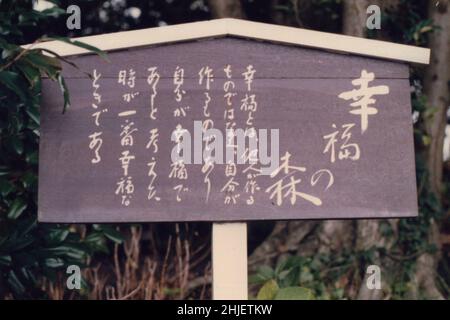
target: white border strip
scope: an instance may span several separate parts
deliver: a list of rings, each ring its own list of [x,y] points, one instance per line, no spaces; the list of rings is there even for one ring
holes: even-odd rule
[[[429,64],[430,56],[430,49],[387,42],[308,30],[290,27],[254,22],[229,18],[221,19],[137,30],[74,38],[105,51],[122,49],[141,46],[167,43],[228,35],[303,46],[387,59],[424,64]],[[85,54],[90,51],[58,41],[51,41],[37,44],[32,48],[45,48],[53,51],[63,56]],[[27,44],[24,48],[31,46]]]

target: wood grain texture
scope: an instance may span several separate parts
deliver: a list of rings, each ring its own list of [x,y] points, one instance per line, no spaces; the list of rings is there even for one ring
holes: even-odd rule
[[[76,38],[74,40],[81,41],[105,51],[139,47],[149,45],[173,43],[206,38],[231,36],[299,46],[321,49],[385,59],[425,64],[429,63],[430,53],[429,49],[369,39],[348,36],[290,27],[229,18],[220,19],[153,28],[121,32]],[[22,46],[27,49],[31,46],[35,48],[45,48],[64,56],[90,53],[88,50],[57,41]]]
[[[83,70],[90,71],[95,67],[102,74],[100,91],[103,96],[102,105],[110,109],[101,119],[104,137],[101,164],[91,165],[88,135],[92,133],[92,80],[74,70],[65,70],[67,84],[71,93],[72,105],[66,114],[61,114],[62,98],[57,84],[44,80],[41,114],[41,133],[39,183],[39,220],[47,222],[218,221],[306,219],[377,218],[417,216],[415,170],[408,72],[407,65],[366,58],[339,55],[310,49],[305,49],[233,39],[216,39],[200,42],[195,42],[110,53],[111,64],[107,64],[94,55],[72,58]],[[239,108],[238,102],[245,94],[246,86],[240,74],[249,63],[256,69],[253,91],[259,104],[254,123],[258,129],[280,129],[280,156],[289,151],[292,155],[292,165],[307,167],[298,190],[322,198],[323,206],[317,206],[299,198],[294,206],[286,200],[279,207],[264,190],[276,181],[267,176],[256,178],[262,190],[256,194],[254,205],[246,205],[242,191],[246,175],[238,174],[237,179],[242,197],[236,205],[225,205],[220,190],[225,182],[224,165],[217,164],[211,176],[212,190],[209,202],[205,202],[206,187],[200,165],[187,165],[189,192],[183,196],[182,202],[175,202],[174,183],[168,179],[171,161],[170,152],[174,145],[170,140],[170,133],[181,120],[173,118],[173,111],[176,106],[172,76],[176,66],[184,67],[186,76],[184,87],[186,93],[182,103],[191,107],[182,122],[183,127],[192,130],[194,120],[202,120],[203,88],[198,85],[197,75],[200,68],[207,65],[214,69],[216,78],[211,87],[211,116],[217,128],[224,129],[223,67],[227,64],[232,65],[237,95],[234,106],[239,129],[244,127],[245,115]],[[125,89],[117,83],[118,70],[134,68],[137,73],[136,88],[141,94],[132,101],[137,113],[133,119],[137,128],[133,150],[137,160],[129,167],[134,180],[135,191],[130,207],[122,207],[114,191],[121,174],[119,159],[121,150],[119,133],[122,122],[116,115],[126,107],[121,99]],[[360,76],[362,68],[378,76],[370,85],[388,85],[391,94],[376,96],[377,115],[369,116],[369,129],[361,136],[359,128],[360,116],[350,114],[350,102],[338,98],[339,93],[353,89],[351,80]],[[324,154],[325,142],[323,136],[333,132],[332,124],[339,126],[351,122],[356,123],[351,141],[360,144],[362,158],[358,161],[342,160],[331,164],[329,154]],[[152,156],[146,148],[150,128],[160,128],[160,138],[156,169],[158,173],[157,187],[162,200],[158,203],[147,200],[148,172],[147,163]],[[163,77],[159,83],[156,104],[158,108],[157,120],[149,120],[150,89],[147,83],[147,68],[158,65]],[[327,191],[325,179],[312,187],[310,183],[311,174],[320,169],[329,169],[334,173],[335,184]],[[242,171],[245,165],[238,165],[238,172]]]
[[[300,48],[293,46],[283,45],[229,37],[223,38],[155,46],[112,52],[108,54],[109,62],[90,55],[68,58],[77,64],[79,71],[68,64],[64,71],[64,76],[68,78],[87,78],[86,72],[91,72],[93,68],[101,69],[102,77],[117,79],[117,73],[126,60],[126,67],[135,69],[139,78],[147,79],[147,67],[158,66],[163,78],[172,78],[176,65],[182,66],[185,70],[185,78],[198,78],[198,72],[201,67],[207,65],[215,70],[222,70],[227,64],[231,64],[237,70],[242,70],[249,64],[261,66],[258,71],[258,79],[269,78],[356,78],[360,76],[362,69],[375,70],[377,78],[396,78],[409,79],[408,65],[401,63],[356,56],[338,54],[315,49]],[[224,78],[224,72],[216,73],[216,77]]]

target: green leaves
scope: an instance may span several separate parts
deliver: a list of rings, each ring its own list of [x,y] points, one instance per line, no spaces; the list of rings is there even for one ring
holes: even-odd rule
[[[258,283],[264,283],[257,295],[257,300],[310,300],[315,298],[312,290],[299,286],[299,284],[306,280],[308,281],[312,280],[308,268],[302,264],[304,264],[303,258],[299,257],[290,257],[277,265],[275,269],[265,266],[260,267],[256,275],[251,278],[251,282]]]
[[[23,295],[25,291],[25,288],[21,281],[19,279],[15,271],[11,269],[7,275],[7,283],[10,285],[14,292],[15,292],[20,295]]]
[[[0,266],[9,266],[11,263],[12,259],[10,255],[0,255]]]
[[[94,224],[93,226],[94,230],[96,230],[100,232],[106,237],[112,241],[118,244],[121,244],[124,240],[124,238],[122,234],[113,227],[109,225],[104,224],[100,225],[98,224]]]
[[[18,74],[14,72],[8,71],[3,71],[5,70],[1,71],[0,72],[0,84],[4,85],[5,86],[11,90],[18,96],[23,100],[26,100],[27,93],[26,92],[26,87],[21,80]]]
[[[313,300],[314,296],[313,291],[307,288],[297,286],[293,286],[284,288],[280,288],[275,280],[272,279],[266,282],[259,291],[257,296],[257,300]]]
[[[281,261],[273,268],[267,266],[263,266],[259,268],[257,273],[251,276],[249,280],[252,283],[261,285],[257,297],[259,299],[334,299],[343,299],[343,291],[339,280],[346,277],[350,268],[354,265],[355,256],[347,252],[341,252],[339,253],[317,253],[313,257],[291,256]]]
[[[69,228],[65,226],[54,226],[56,227],[51,227],[46,231],[45,236],[46,243],[50,246],[56,246],[64,242],[69,234]]]
[[[9,219],[17,219],[23,212],[27,207],[27,203],[23,200],[20,198],[16,198],[10,207],[9,211],[7,215]]]
[[[13,189],[14,191],[14,186],[11,182],[6,179],[4,179],[0,177],[0,194],[2,197],[6,197]]]
[[[62,70],[61,62],[57,58],[44,55],[40,49],[31,49],[23,56],[22,61],[36,70],[52,79],[52,80],[56,81]]]
[[[78,263],[82,263],[88,257],[88,253],[85,247],[84,247],[80,244],[72,243],[69,243],[55,247],[46,249],[42,252],[44,252],[49,255],[62,258],[70,258],[78,262]]]
[[[60,258],[47,258],[49,259],[45,259],[45,266],[49,268],[56,268],[63,267],[65,264],[64,260]]]
[[[65,37],[55,37],[51,38],[46,38],[42,40],[56,40],[70,44],[87,50],[95,53],[107,61],[109,61],[107,54],[103,51],[95,47],[77,40],[73,40]]]
[[[275,278],[275,274],[273,269],[268,266],[262,266],[258,268],[258,272],[254,275],[250,276],[249,281],[250,283],[257,284],[261,284],[267,282],[267,281]]]
[[[288,287],[278,290],[278,291],[275,296],[274,300],[313,300],[314,298],[312,291],[306,288],[302,287]]]
[[[33,66],[31,66],[24,61],[19,61],[16,65],[17,68],[21,71],[32,87],[36,85],[40,78],[40,70],[36,68]]]
[[[16,136],[12,136],[10,139],[10,141],[11,145],[17,154],[20,155],[23,153],[24,147],[23,142],[20,138]]]
[[[102,228],[103,233],[107,238],[116,243],[119,244],[123,243],[124,239],[122,234],[116,230],[111,227],[105,226]]]
[[[41,85],[41,77],[45,77],[58,83],[64,98],[63,112],[70,106],[70,97],[67,85],[62,75],[62,68],[65,63],[76,67],[72,62],[48,50],[40,49],[24,49],[17,44],[23,43],[21,26],[34,26],[41,20],[62,13],[61,9],[53,8],[39,13],[25,8],[19,2],[12,7],[12,12],[7,15],[0,12],[0,95],[0,299],[11,294],[16,298],[44,298],[36,279],[44,277],[51,281],[56,280],[58,272],[64,271],[67,266],[73,264],[84,266],[92,255],[108,251],[112,242],[120,243],[124,240],[122,236],[113,226],[82,227],[81,226],[37,224],[37,184]],[[69,39],[59,38],[57,39],[95,52],[103,57],[107,56],[96,48]]]
[[[69,106],[70,108],[70,98],[68,89],[64,79],[60,73],[57,77],[58,82],[60,86],[60,88],[63,94],[64,102],[63,109],[62,113],[64,114],[66,111]]]
[[[271,279],[265,283],[259,291],[257,295],[257,300],[273,300],[279,290],[279,286],[275,280]]]

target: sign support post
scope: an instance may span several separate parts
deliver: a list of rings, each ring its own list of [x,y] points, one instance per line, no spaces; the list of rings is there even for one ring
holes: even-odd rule
[[[212,230],[212,267],[213,279],[212,283],[213,289],[213,300],[248,300],[248,280],[247,247],[247,224],[239,222],[237,223],[213,223]]]

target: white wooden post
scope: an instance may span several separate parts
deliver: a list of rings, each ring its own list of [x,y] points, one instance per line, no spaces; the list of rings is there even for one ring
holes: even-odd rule
[[[248,300],[248,294],[247,239],[247,223],[213,223],[212,232],[212,245],[213,297],[214,300]]]

